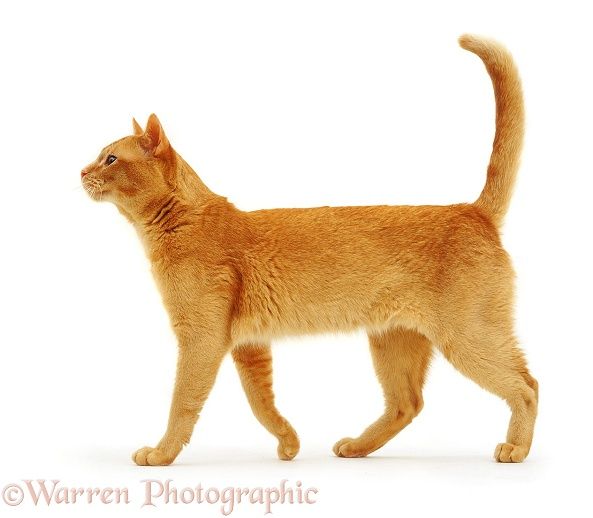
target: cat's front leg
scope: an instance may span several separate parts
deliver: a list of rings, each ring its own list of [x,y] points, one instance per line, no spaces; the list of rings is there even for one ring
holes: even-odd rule
[[[195,424],[213,385],[220,366],[227,351],[226,342],[221,336],[213,336],[210,332],[207,337],[187,339],[180,337],[179,351],[176,378],[168,425],[166,432],[156,447],[144,447],[136,451],[132,457],[135,463],[143,466],[150,465],[154,466],[171,464],[185,445],[189,442]]]
[[[255,416],[266,429],[278,439],[278,445],[277,452],[280,459],[285,460],[292,460],[299,451],[300,445],[298,437],[295,431],[288,421],[281,415],[274,403],[275,396],[272,386],[272,356],[269,344],[249,344],[233,348],[232,356],[241,380],[242,385],[250,405]]]

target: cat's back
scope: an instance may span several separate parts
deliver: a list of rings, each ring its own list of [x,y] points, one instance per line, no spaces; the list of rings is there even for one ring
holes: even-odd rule
[[[274,244],[286,250],[304,251],[308,249],[351,250],[361,247],[386,247],[396,250],[426,248],[459,241],[486,241],[496,246],[500,244],[496,228],[476,206],[466,204],[443,206],[424,205],[420,206],[360,206],[270,209],[244,213],[252,232],[252,240],[255,245],[264,247]]]

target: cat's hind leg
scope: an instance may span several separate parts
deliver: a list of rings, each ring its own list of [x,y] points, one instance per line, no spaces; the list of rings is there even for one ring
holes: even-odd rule
[[[279,442],[277,452],[280,459],[285,460],[292,460],[299,451],[300,445],[298,437],[295,431],[288,421],[280,414],[275,405],[272,384],[272,357],[269,345],[242,345],[232,349],[232,356],[241,380],[242,385],[253,412],[258,421],[273,435],[277,438]]]
[[[494,455],[495,461],[507,463],[522,462],[528,454],[531,446],[538,405],[538,383],[529,373],[523,353],[517,345],[517,341],[509,330],[510,325],[480,329],[481,333],[475,332],[472,337],[459,333],[452,341],[444,341],[439,346],[446,358],[462,373],[487,390],[506,400],[512,412],[507,434],[506,442],[497,445]]]
[[[385,401],[385,410],[383,415],[371,425],[357,438],[344,438],[334,445],[333,450],[336,455],[342,457],[363,457],[380,448],[410,423],[423,407],[422,389],[432,354],[432,347],[428,339],[418,332],[398,327],[379,334],[369,334],[370,349],[376,374],[383,389]]]

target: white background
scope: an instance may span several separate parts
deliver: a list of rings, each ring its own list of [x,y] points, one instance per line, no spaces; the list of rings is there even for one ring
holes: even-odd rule
[[[547,511],[582,517],[590,513],[590,468],[591,264],[592,37],[585,2],[334,2],[317,1],[170,2],[11,2],[0,6],[0,140],[1,144],[0,358],[0,486],[26,478],[59,479],[68,486],[129,486],[132,503],[126,506],[76,505],[34,509],[30,502],[8,509],[0,500],[1,515],[85,514],[218,516],[218,506],[172,505],[140,509],[142,478],[173,479],[176,486],[274,486],[284,479],[319,488],[317,505],[274,507],[274,516],[523,516]],[[92,203],[79,187],[79,172],[107,143],[130,133],[132,115],[143,123],[151,111],[158,113],[172,143],[212,189],[246,210],[270,207],[366,204],[444,204],[475,199],[482,188],[494,129],[494,106],[490,82],[479,59],[457,47],[456,38],[465,31],[494,36],[511,48],[523,76],[528,122],[523,164],[502,239],[515,261],[518,278],[517,327],[533,372],[541,383],[540,411],[532,454],[523,465],[497,465],[491,458],[496,443],[504,440],[509,413],[504,403],[458,374],[437,355],[425,391],[425,410],[401,435],[367,459],[337,459],[330,451],[336,439],[359,432],[380,414],[383,405],[363,335],[314,337],[274,344],[277,405],[299,432],[303,448],[294,462],[276,460],[276,442],[253,418],[230,360],[225,362],[190,444],[170,468],[141,468],[131,464],[131,452],[144,445],[155,445],[165,429],[177,349],[137,236],[112,205]],[[243,504],[232,516],[263,516],[262,508]]]

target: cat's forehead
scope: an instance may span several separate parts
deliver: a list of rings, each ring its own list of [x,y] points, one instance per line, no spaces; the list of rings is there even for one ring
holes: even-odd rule
[[[130,136],[126,136],[109,144],[102,149],[99,155],[98,160],[100,161],[109,155],[113,155],[123,159],[132,159],[142,154],[142,152],[136,137]]]

